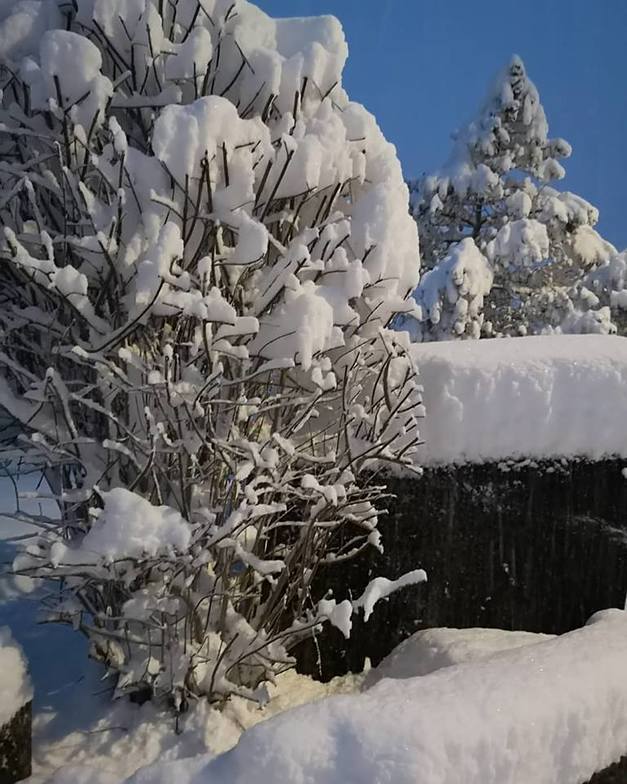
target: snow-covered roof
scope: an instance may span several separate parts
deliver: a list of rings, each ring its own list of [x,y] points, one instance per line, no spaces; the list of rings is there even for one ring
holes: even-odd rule
[[[422,379],[427,417],[422,421],[421,435],[425,442],[419,451],[419,461],[424,465],[495,461],[510,459],[584,458],[597,459],[610,456],[627,457],[627,338],[597,335],[554,335],[483,340],[452,341],[417,344],[412,348]]]

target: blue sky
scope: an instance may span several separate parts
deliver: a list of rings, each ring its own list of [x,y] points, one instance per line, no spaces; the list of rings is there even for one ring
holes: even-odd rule
[[[622,250],[627,244],[627,0],[490,0],[474,3],[467,0],[254,0],[271,16],[293,16],[332,13],[342,21],[351,52],[343,80],[351,98],[365,104],[376,116],[388,139],[396,144],[406,176],[414,176],[443,164],[450,150],[450,132],[469,120],[479,107],[495,75],[514,52],[520,55],[539,90],[553,136],[562,136],[573,145],[573,157],[565,162],[567,176],[562,185],[592,202],[601,211],[600,231]]]

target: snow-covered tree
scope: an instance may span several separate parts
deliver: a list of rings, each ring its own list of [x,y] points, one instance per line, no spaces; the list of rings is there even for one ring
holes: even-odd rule
[[[470,238],[485,259],[480,265],[491,269],[493,281],[489,292],[484,289],[489,276],[484,274],[481,292],[484,302],[483,315],[474,308],[467,309],[469,322],[458,316],[459,299],[444,296],[438,314],[448,312],[443,321],[433,322],[430,308],[424,310],[420,327],[410,318],[405,323],[417,338],[467,336],[476,338],[483,319],[483,334],[521,334],[566,328],[565,318],[570,325],[599,324],[598,314],[581,319],[583,303],[577,298],[576,286],[588,269],[607,259],[616,251],[594,230],[599,211],[576,194],[558,191],[548,183],[561,179],[565,172],[560,160],[569,156],[572,148],[562,139],[549,137],[546,117],[534,84],[528,79],[521,59],[515,56],[496,82],[477,119],[456,135],[452,159],[439,171],[423,178],[413,186],[412,210],[419,227],[423,265],[426,269],[438,268],[438,279],[454,274],[449,257],[457,243]],[[419,303],[432,295],[423,291],[422,286],[432,287],[433,276],[425,276],[415,296]],[[439,287],[450,291],[450,282]],[[473,252],[475,269],[480,264]]]
[[[379,547],[376,469],[414,463],[421,395],[404,336],[386,328],[396,314],[409,309],[419,265],[416,225],[405,209],[407,194],[396,155],[367,111],[348,100],[340,81],[348,47],[335,18],[273,20],[245,0],[31,0],[0,6],[1,107],[0,112],[0,405],[23,426],[20,457],[40,467],[60,510],[60,519],[28,516],[43,532],[15,562],[16,570],[59,582],[51,617],[70,623],[90,637],[92,653],[118,674],[118,693],[139,688],[172,695],[179,705],[191,695],[260,697],[258,686],[289,664],[291,647],[327,619],[349,634],[351,614],[360,608],[368,615],[376,598],[425,575],[418,571],[395,583],[380,578],[356,601],[313,596],[311,587],[322,566],[339,565],[369,547]]]

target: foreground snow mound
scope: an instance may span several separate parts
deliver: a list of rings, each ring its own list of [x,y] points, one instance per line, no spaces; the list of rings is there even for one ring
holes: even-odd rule
[[[594,335],[556,335],[471,341],[452,341],[414,345],[413,352],[425,385],[424,394],[427,416],[421,428],[425,444],[419,459],[423,465],[492,461],[516,458],[584,457],[594,459],[627,455],[627,339],[621,337]]]
[[[367,673],[363,685],[366,690],[385,678],[403,679],[427,675],[441,668],[468,662],[487,659],[499,652],[523,647],[553,638],[554,635],[486,628],[457,629],[453,628],[435,628],[418,631],[399,644],[378,666]]]
[[[627,652],[627,617],[623,611],[611,610],[598,615],[590,625],[566,635],[517,650],[506,651],[489,660],[447,667],[427,676],[401,680],[384,680],[364,694],[331,698],[285,713],[246,732],[235,749],[205,764],[198,758],[140,772],[131,781],[140,784],[175,781],[179,784],[261,784],[440,784],[463,781],[472,784],[577,784],[620,758],[627,749],[627,680],[624,675]]]
[[[203,699],[193,703],[189,711],[180,718],[178,735],[171,711],[149,702],[141,706],[123,700],[112,701],[102,693],[102,684],[91,678],[59,691],[54,706],[35,707],[33,726],[33,775],[28,784],[120,784],[139,769],[158,763],[162,772],[174,761],[193,757],[205,765],[207,754],[216,755],[228,751],[236,745],[242,733],[258,723],[297,706],[334,695],[359,692],[363,682],[363,675],[350,673],[323,684],[291,670],[277,676],[275,683],[268,686],[269,702],[262,708],[249,700],[233,697],[220,711]],[[40,702],[47,685],[42,677],[36,685]]]
[[[10,630],[6,627],[0,627],[0,728],[9,722],[22,707],[32,699],[32,689],[26,663],[21,649],[11,636]]]

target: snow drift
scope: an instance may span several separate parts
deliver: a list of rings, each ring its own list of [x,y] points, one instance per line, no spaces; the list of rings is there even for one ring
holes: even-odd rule
[[[129,780],[135,784],[154,784],[176,780],[180,784],[248,784],[253,773],[256,784],[398,784],[443,784],[462,780],[467,784],[570,784],[587,781],[592,774],[618,760],[627,748],[627,686],[623,668],[627,653],[627,619],[623,611],[611,610],[596,614],[586,627],[554,639],[498,654],[491,659],[447,667],[427,676],[400,680],[386,679],[361,695],[334,697],[287,712],[246,732],[235,749],[212,760],[197,758],[141,771]]]
[[[493,628],[429,628],[418,631],[404,640],[374,668],[367,673],[364,679],[364,688],[368,689],[385,678],[402,679],[427,675],[444,667],[490,658],[496,653],[507,650],[521,648],[555,637],[551,635],[521,631],[515,631]]]

